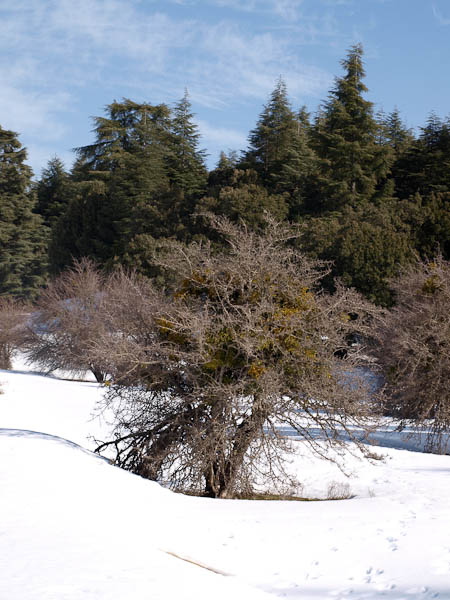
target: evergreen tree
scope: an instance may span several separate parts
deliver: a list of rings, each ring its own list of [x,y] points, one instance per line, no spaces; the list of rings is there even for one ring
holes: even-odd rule
[[[168,175],[172,187],[179,190],[187,197],[191,197],[204,191],[206,185],[207,173],[205,166],[205,151],[198,148],[200,136],[198,128],[193,121],[193,115],[187,89],[184,96],[174,107],[171,125],[171,152],[167,155]]]
[[[207,171],[205,165],[205,151],[198,148],[200,136],[197,125],[193,122],[193,115],[187,89],[184,96],[175,106],[171,114],[169,142],[165,161],[169,186],[159,197],[159,202],[164,217],[160,223],[158,232],[152,232],[153,237],[169,237],[174,236],[180,239],[189,239],[195,230],[192,221],[192,215],[196,213],[196,204],[199,198],[205,194],[207,179]]]
[[[33,212],[36,200],[31,187],[32,170],[25,164],[26,152],[17,139],[17,133],[0,128],[0,294],[26,298],[33,297],[36,293],[39,286],[44,283],[46,271],[46,255],[47,229],[43,226],[41,218]]]
[[[450,192],[450,119],[442,120],[432,112],[426,126],[422,128],[419,136],[397,162],[393,170],[399,197],[405,199],[419,192],[424,197],[433,192],[437,193]]]
[[[398,194],[403,201],[408,221],[411,225],[413,243],[421,258],[430,258],[438,252],[442,253],[444,259],[450,259],[450,119],[443,120],[432,113],[429,118],[426,126],[421,129],[421,134],[400,156],[393,167],[393,174]]]
[[[236,152],[232,152],[227,155],[222,151],[216,168],[209,173],[207,195],[200,199],[197,205],[197,213],[201,214],[207,212],[215,215],[227,217],[230,221],[237,223],[244,223],[254,229],[264,228],[267,223],[267,215],[269,214],[281,221],[287,218],[289,207],[287,194],[276,193],[261,184],[260,178],[255,170],[250,168],[243,168],[243,164],[239,163]],[[197,232],[205,235],[210,239],[216,240],[217,234],[215,230],[210,228],[210,220],[197,219]]]
[[[450,257],[450,192],[432,192],[424,197],[418,191],[407,199],[399,202],[397,206],[398,214],[411,230],[411,243],[420,257],[428,259],[440,253],[447,261]]]
[[[406,127],[401,118],[398,109],[396,108],[382,121],[381,126],[384,127],[385,140],[393,150],[397,160],[411,145],[414,141],[414,136],[412,130]]]
[[[103,265],[112,259],[114,246],[116,242],[114,230],[111,225],[113,216],[108,213],[108,200],[106,194],[106,187],[102,181],[90,181],[88,182],[77,182],[73,188],[73,195],[65,211],[60,217],[52,229],[49,251],[50,273],[57,274],[72,266],[74,261],[84,257],[89,258]]]
[[[311,146],[311,130],[310,115],[303,106],[298,112],[295,133],[290,146],[287,150],[285,162],[281,166],[279,174],[274,174],[276,181],[276,192],[288,194],[289,216],[290,221],[296,221],[304,214],[312,211],[311,200],[314,177],[318,167],[317,155]]]
[[[43,170],[41,178],[36,186],[37,202],[35,212],[41,215],[46,226],[53,228],[59,218],[66,210],[71,197],[72,189],[71,181],[69,175],[65,170],[62,162],[59,158],[55,157],[48,162],[46,169]]]
[[[402,203],[394,200],[389,200],[378,206],[374,204],[356,207],[347,206],[341,211],[309,219],[302,238],[302,248],[315,258],[330,261],[332,268],[330,275],[323,283],[331,290],[334,286],[334,280],[337,276],[346,286],[355,288],[377,304],[389,306],[393,299],[389,284],[391,279],[396,276],[399,268],[412,260],[414,255],[410,228],[404,219]]]
[[[200,213],[207,212],[226,217],[231,221],[238,223],[242,222],[255,229],[264,227],[267,222],[267,213],[280,220],[285,219],[288,214],[288,207],[286,195],[271,193],[259,183],[257,173],[251,169],[239,169],[229,165],[222,155],[217,168],[210,173],[208,195],[200,200],[197,207]],[[206,231],[209,237],[214,235],[207,226]]]
[[[297,123],[295,115],[291,108],[287,95],[286,85],[280,77],[268,103],[264,108],[258,120],[256,127],[249,133],[249,150],[245,153],[243,162],[244,166],[254,169],[258,174],[262,183],[269,187],[274,187],[276,179],[286,161],[288,153],[292,146],[297,129]]]
[[[102,263],[123,262],[129,245],[136,235],[147,234],[159,237],[168,220],[166,203],[170,186],[167,164],[167,157],[170,151],[171,133],[170,110],[163,104],[154,106],[146,103],[139,104],[125,98],[122,102],[114,102],[107,107],[107,116],[94,118],[96,139],[93,144],[75,149],[79,157],[73,172],[73,178],[77,185],[77,193],[68,210],[69,214],[58,223],[52,246],[52,253],[54,270],[59,270],[71,263],[72,259],[87,256]]]
[[[377,144],[377,132],[378,126],[374,117],[372,103],[364,99],[363,94],[367,89],[363,82],[365,74],[362,60],[363,52],[361,45],[355,45],[350,49],[346,58],[341,63],[345,71],[344,76],[336,79],[334,88],[330,92],[328,100],[319,114],[314,127],[315,146],[320,158],[320,174],[318,178],[318,200],[324,209],[338,209],[348,204],[354,206],[371,199],[382,184],[389,171],[391,155],[386,145]]]
[[[287,96],[287,90],[284,81],[280,78],[266,106],[260,116],[255,129],[250,132],[249,139],[250,149],[245,153],[242,163],[244,169],[251,168],[258,173],[260,183],[272,193],[286,195],[286,199],[289,209],[289,219],[296,219],[303,209],[306,201],[308,181],[316,165],[315,153],[310,146],[310,129],[309,116],[304,106],[297,115],[293,112]]]

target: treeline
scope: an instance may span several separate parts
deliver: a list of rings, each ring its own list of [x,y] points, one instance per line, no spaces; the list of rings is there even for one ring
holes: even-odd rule
[[[373,104],[365,99],[363,52],[360,44],[351,48],[342,63],[343,71],[318,112],[312,117],[304,106],[297,111],[292,108],[284,82],[279,80],[249,137],[249,148],[241,153],[222,153],[216,168],[208,172],[187,93],[171,110],[165,105],[139,104],[127,99],[107,106],[105,116],[94,118],[95,143],[76,149],[77,160],[69,174],[58,157],[50,161],[39,182],[32,182],[32,172],[26,164],[26,153],[14,133],[0,128],[0,295],[34,299],[50,275],[56,275],[84,256],[111,270],[116,265],[131,266],[146,276],[160,276],[156,258],[161,241],[172,238],[185,243],[208,238],[219,247],[223,242],[202,215],[208,212],[257,229],[265,228],[264,214],[302,225],[302,234],[295,244],[313,258],[332,261],[332,270],[323,283],[332,291],[336,277],[382,306],[393,304],[389,282],[399,269],[418,256],[427,259],[439,252],[444,259],[450,259],[450,120],[431,115],[417,137],[404,124],[397,110],[389,114],[375,113]]]

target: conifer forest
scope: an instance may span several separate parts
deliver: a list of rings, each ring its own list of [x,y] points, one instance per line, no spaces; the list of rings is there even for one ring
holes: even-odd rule
[[[187,92],[174,107],[122,99],[107,106],[104,115],[94,118],[95,142],[75,149],[76,161],[69,173],[57,156],[49,161],[39,180],[34,180],[17,133],[0,128],[0,295],[34,300],[49,277],[59,273],[82,257],[89,257],[107,270],[118,264],[135,268],[142,274],[153,277],[158,274],[153,260],[160,241],[171,237],[185,243],[208,238],[220,244],[201,215],[208,212],[256,228],[264,227],[264,214],[300,225],[301,235],[296,244],[311,257],[332,262],[332,271],[324,283],[332,289],[335,276],[381,306],[394,304],[389,282],[401,268],[418,258],[429,259],[439,252],[447,260],[450,253],[450,119],[431,114],[416,136],[406,127],[397,109],[390,114],[375,113],[372,103],[365,99],[363,51],[359,44],[351,48],[342,63],[342,71],[316,115],[309,114],[306,107],[292,107],[284,81],[280,78],[248,137],[248,149],[222,153],[217,166],[209,173]]]

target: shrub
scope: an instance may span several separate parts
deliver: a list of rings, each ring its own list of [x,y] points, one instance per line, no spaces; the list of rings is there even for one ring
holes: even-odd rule
[[[397,304],[380,322],[378,329],[379,346],[376,352],[385,377],[384,404],[386,413],[400,419],[401,424],[415,424],[418,429],[427,431],[427,449],[443,452],[448,448],[448,435],[450,428],[450,263],[439,256],[432,261],[420,262],[406,270],[393,284]]]
[[[7,297],[2,297],[0,300],[0,369],[11,369],[11,359],[14,352],[20,347],[24,330],[26,325],[26,322],[29,317],[29,308],[23,302]]]
[[[98,359],[113,376],[105,402],[116,410],[115,438],[100,445],[98,451],[113,447],[117,464],[151,479],[168,479],[171,486],[220,498],[250,492],[256,478],[277,476],[282,451],[292,447],[291,441],[280,434],[280,427],[288,427],[324,456],[323,442],[343,444],[343,431],[353,439],[351,424],[363,424],[368,411],[367,390],[354,368],[362,362],[362,346],[347,346],[350,333],[368,335],[373,308],[354,292],[340,288],[333,296],[322,293],[318,286],[328,266],[309,259],[285,244],[297,234],[290,227],[270,222],[264,234],[258,234],[220,219],[212,219],[212,224],[228,243],[228,252],[214,253],[209,244],[169,245],[161,265],[175,273],[175,289],[161,293],[144,280],[120,272],[111,276],[101,311],[108,316],[96,343]]]
[[[91,350],[92,342],[100,335],[104,327],[104,317],[102,313],[102,305],[104,301],[104,292],[105,278],[91,261],[84,259],[75,263],[74,267],[50,282],[40,295],[22,343],[26,355],[29,361],[51,372],[56,369],[62,369],[74,373],[84,372],[90,370],[99,382],[104,381],[105,373],[103,368],[92,355]]]

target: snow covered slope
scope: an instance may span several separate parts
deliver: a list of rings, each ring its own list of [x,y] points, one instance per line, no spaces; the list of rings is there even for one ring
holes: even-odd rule
[[[326,497],[329,486],[347,484],[355,498],[341,501],[289,502],[212,500],[181,496],[112,466],[88,450],[94,446],[88,435],[100,435],[106,424],[90,418],[102,390],[95,384],[62,381],[24,372],[0,372],[0,383],[4,392],[0,397],[0,600],[113,600],[233,598],[246,600],[281,597],[309,600],[336,599],[450,599],[450,458],[390,448],[375,449],[387,458],[372,464],[349,457],[346,465],[353,475],[347,480],[333,464],[312,458],[299,442],[299,453],[291,464],[309,497]]]

